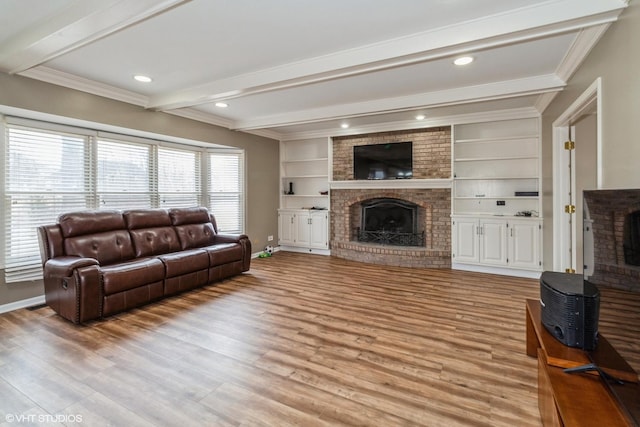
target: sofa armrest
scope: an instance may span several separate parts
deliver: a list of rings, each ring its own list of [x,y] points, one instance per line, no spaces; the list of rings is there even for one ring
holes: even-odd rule
[[[53,258],[45,262],[44,269],[44,273],[45,277],[60,278],[72,276],[74,270],[80,268],[93,265],[99,265],[99,262],[93,258],[86,258],[66,256],[62,257]]]
[[[248,239],[248,236],[247,236],[243,234],[220,234],[220,233],[215,235],[215,243],[240,243],[240,241],[244,239]]]
[[[248,236],[244,234],[215,234],[215,243],[237,243],[241,245],[243,253],[242,266],[243,264],[242,271],[248,271],[250,268],[251,254],[252,246]]]
[[[45,299],[46,303],[61,316],[75,323],[81,323],[101,317],[102,299],[102,291],[100,277],[100,267],[97,259],[65,256],[49,259],[44,266],[44,277]]]

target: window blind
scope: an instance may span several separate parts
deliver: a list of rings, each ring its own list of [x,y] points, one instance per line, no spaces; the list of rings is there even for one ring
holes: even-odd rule
[[[42,224],[55,222],[60,212],[85,209],[88,202],[86,198],[90,183],[90,169],[87,136],[35,130],[18,127],[7,127],[6,132],[4,205],[5,209],[5,279],[7,283],[39,279],[42,275],[40,255],[36,227]]]
[[[158,147],[158,182],[159,206],[164,208],[200,206],[202,202],[201,177],[201,157],[199,152],[190,151],[163,147]]]
[[[209,172],[208,176],[209,200],[209,209],[214,213],[219,231],[226,233],[244,233],[244,157],[243,152],[229,151],[231,152],[209,152]]]
[[[103,140],[97,140],[97,191],[98,205],[100,209],[120,209],[149,208],[153,206],[152,195],[154,190],[152,186],[154,172],[151,160],[152,154],[152,146],[132,143]]]

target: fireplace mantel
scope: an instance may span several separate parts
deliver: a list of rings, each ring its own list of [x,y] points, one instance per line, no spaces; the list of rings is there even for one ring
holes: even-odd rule
[[[400,179],[398,180],[360,180],[330,181],[329,184],[329,188],[333,190],[346,189],[426,189],[451,188],[453,180],[451,179]]]

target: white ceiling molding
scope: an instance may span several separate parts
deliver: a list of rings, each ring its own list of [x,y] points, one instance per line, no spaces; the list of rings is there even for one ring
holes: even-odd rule
[[[586,28],[581,30],[558,67],[555,74],[564,81],[568,81],[609,27],[612,23],[607,23]]]
[[[19,75],[31,78],[61,86],[112,99],[128,103],[139,106],[145,106],[148,101],[148,97],[137,93],[87,79],[78,76],[53,69],[44,66],[40,66],[20,73]]]
[[[544,111],[550,104],[556,96],[557,96],[558,92],[547,92],[539,95],[535,102],[534,107],[541,115]]]
[[[49,16],[37,25],[12,37],[0,46],[0,62],[1,70],[12,74],[24,71],[89,43],[180,4],[186,0],[83,0],[73,2],[53,16]]]
[[[353,127],[346,129],[336,129],[335,127],[314,131],[291,133],[282,136],[281,140],[285,141],[290,140],[302,140],[316,138],[355,135],[402,130],[420,129],[469,123],[478,123],[490,121],[529,118],[536,118],[540,116],[539,111],[531,107],[509,109],[485,112],[449,115],[429,117],[419,121],[415,120],[409,120],[389,122]]]
[[[273,127],[316,122],[325,120],[376,114],[385,112],[407,110],[419,108],[430,108],[456,104],[460,104],[522,96],[562,90],[566,83],[553,75],[542,76],[498,82],[479,86],[462,87],[446,90],[356,103],[339,105],[275,115],[258,117],[253,119],[236,121],[233,129],[246,131],[252,129]]]
[[[432,60],[475,50],[505,45],[615,21],[625,6],[618,0],[610,0],[604,8],[604,2],[586,2],[579,0],[562,0],[558,2],[547,2],[495,15],[373,44],[267,69],[230,78],[215,81],[189,88],[151,97],[148,108],[161,110],[188,107],[210,102],[298,86]]]
[[[183,108],[185,109],[169,110],[165,111],[165,113],[174,115],[197,121],[231,129],[233,125],[233,121],[216,116],[212,114],[189,108]],[[276,140],[280,140],[283,135],[274,131],[266,129],[258,129],[245,132],[248,133]]]

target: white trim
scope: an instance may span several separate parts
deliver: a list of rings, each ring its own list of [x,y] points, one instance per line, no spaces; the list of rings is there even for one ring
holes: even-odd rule
[[[469,123],[476,123],[526,118],[540,118],[540,111],[532,107],[519,108],[462,114],[427,118],[420,121],[412,120],[389,122],[378,124],[359,126],[355,126],[344,130],[333,127],[321,130],[286,134],[280,139],[283,141],[354,135],[391,131],[418,129],[428,128],[442,126],[451,126]]]
[[[541,271],[535,271],[518,269],[514,269],[494,267],[490,267],[470,264],[452,263],[451,269],[484,273],[502,275],[535,279],[539,279],[542,273]]]
[[[306,247],[283,246],[279,246],[279,250],[287,252],[291,252],[308,254],[317,255],[330,256],[332,251],[325,249],[317,249]]]
[[[552,173],[553,185],[553,228],[554,232],[553,247],[553,265],[554,271],[563,271],[567,268],[576,268],[576,221],[571,222],[573,228],[569,229],[563,217],[563,206],[572,202],[571,200],[567,201],[566,196],[570,189],[575,198],[575,174],[570,180],[567,174],[568,155],[572,156],[573,164],[575,164],[575,155],[573,151],[569,154],[564,149],[564,143],[569,137],[569,127],[574,120],[579,117],[590,104],[595,100],[597,104],[596,143],[597,147],[596,174],[597,188],[603,188],[602,167],[602,81],[599,76],[552,124],[552,151],[553,169]],[[572,254],[569,258],[569,248],[567,243],[570,235],[571,237]],[[573,167],[571,173],[576,174]],[[573,188],[569,189],[569,181]]]
[[[20,309],[34,306],[46,303],[45,302],[45,295],[34,297],[17,301],[10,303],[0,305],[0,314]]]
[[[44,66],[40,66],[19,73],[19,75],[76,90],[143,107],[148,103],[148,97],[137,93],[81,77]]]
[[[426,189],[451,188],[453,180],[451,179],[402,179],[398,180],[360,180],[338,181],[329,181],[329,187],[331,190],[342,189],[405,189],[409,188],[416,189]]]
[[[555,74],[564,81],[568,81],[599,40],[612,23],[607,23],[586,28],[580,31],[557,68]]]
[[[566,83],[554,74],[545,75],[456,88],[389,98],[347,104],[343,104],[258,117],[244,120],[237,120],[234,124],[233,130],[249,131],[253,129],[286,126],[334,120],[350,117],[357,117],[381,114],[390,111],[396,112],[424,108],[433,108],[518,97],[529,95],[535,95],[547,92],[556,92],[564,89]]]

